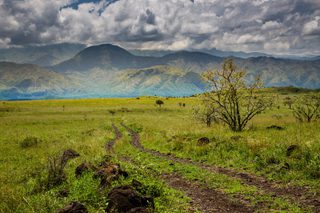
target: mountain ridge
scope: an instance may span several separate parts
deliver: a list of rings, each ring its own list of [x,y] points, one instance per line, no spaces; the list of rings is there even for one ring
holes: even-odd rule
[[[180,51],[157,57],[135,55],[123,48],[109,43],[85,48],[80,51],[72,57],[54,66],[41,67],[36,65],[0,62],[0,99],[34,98],[59,97],[123,97],[145,95],[178,96],[184,96],[204,92],[206,88],[200,74],[208,69],[219,68],[224,58],[201,52],[189,51]],[[247,70],[249,80],[257,75],[261,75],[267,87],[278,86],[291,86],[309,88],[320,88],[320,60],[316,58],[312,60],[281,59],[268,56],[258,56],[260,57],[242,58],[233,57],[238,67]],[[12,84],[15,75],[19,77]],[[43,56],[45,60],[48,56]]]

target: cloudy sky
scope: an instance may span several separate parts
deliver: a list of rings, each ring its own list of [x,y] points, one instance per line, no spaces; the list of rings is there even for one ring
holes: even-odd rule
[[[320,0],[186,0],[0,0],[0,48],[33,44],[39,45],[66,42],[78,42],[88,44],[113,43],[128,48],[151,49],[168,49],[172,50],[214,48],[225,50],[253,52],[254,51],[277,54],[315,54],[320,55]]]

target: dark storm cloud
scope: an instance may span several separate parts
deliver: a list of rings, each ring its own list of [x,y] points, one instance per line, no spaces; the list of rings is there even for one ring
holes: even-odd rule
[[[320,54],[320,2],[316,0],[284,0],[280,1],[268,0],[230,0],[226,1],[212,0],[168,0],[164,1],[152,0],[52,0],[0,0],[0,47],[5,47],[17,45],[54,43],[65,42],[79,42],[92,44],[107,42],[115,42],[131,48],[158,49],[185,49],[218,48],[223,50],[260,51],[269,53],[288,54]]]

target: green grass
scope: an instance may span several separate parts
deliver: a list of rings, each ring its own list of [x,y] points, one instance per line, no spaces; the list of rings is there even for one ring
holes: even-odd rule
[[[73,200],[83,201],[91,212],[102,212],[106,205],[106,196],[109,189],[102,192],[97,189],[98,182],[91,178],[91,173],[80,179],[74,178],[74,170],[81,162],[100,162],[105,154],[104,143],[114,137],[111,122],[118,124],[122,121],[140,132],[141,142],[145,147],[218,166],[241,170],[265,176],[272,180],[279,180],[292,184],[309,186],[312,191],[320,193],[320,156],[320,123],[301,124],[296,122],[288,108],[282,105],[283,97],[297,95],[286,91],[266,90],[277,98],[274,105],[278,106],[255,118],[244,132],[235,133],[222,125],[213,125],[210,129],[192,118],[192,109],[198,102],[197,98],[162,99],[165,105],[160,108],[154,105],[158,97],[147,97],[124,99],[97,99],[0,102],[0,212],[52,212]],[[126,136],[116,147],[117,156],[127,155],[136,161],[138,165],[127,162],[119,162],[130,174],[129,179],[122,179],[114,183],[115,185],[128,184],[134,177],[151,189],[161,189],[161,196],[155,199],[157,212],[186,212],[189,207],[189,199],[182,193],[167,186],[156,174],[175,171],[189,180],[197,179],[215,189],[221,190],[232,198],[239,195],[247,198],[252,205],[263,200],[269,204],[265,209],[299,212],[297,205],[283,199],[274,199],[268,194],[224,175],[209,173],[194,166],[177,164],[170,166],[170,161],[139,152],[129,145],[130,138]],[[40,180],[46,177],[46,168],[49,157],[60,153],[69,147],[80,153],[80,157],[70,161],[66,168],[67,182],[58,187],[47,191],[35,192]],[[204,136],[211,139],[211,144],[202,147],[197,145],[197,139]],[[70,195],[66,198],[57,197],[57,192],[63,188],[68,188]],[[290,145],[298,145],[298,149],[288,157],[286,151]],[[265,129],[272,124],[286,127],[283,131]],[[36,142],[23,142],[27,138],[37,138]],[[180,107],[178,103],[185,103],[187,107]],[[240,136],[238,141],[231,138],[235,136]],[[113,161],[120,161],[115,155]],[[289,163],[289,168],[284,167]]]
[[[160,175],[164,173],[177,173],[189,180],[192,181],[196,180],[207,187],[223,192],[231,199],[239,196],[243,197],[253,205],[253,206],[258,203],[264,203],[267,205],[263,211],[269,211],[273,209],[278,211],[285,210],[292,212],[301,212],[306,211],[301,209],[295,204],[293,204],[286,200],[278,198],[276,199],[271,195],[259,190],[255,187],[242,184],[239,180],[234,179],[223,174],[209,172],[192,165],[177,163],[172,164],[172,161],[146,153],[140,152],[131,146],[128,145],[130,139],[126,138],[127,143],[118,143],[116,147],[117,153],[122,156],[128,156],[133,159],[135,163],[147,170],[156,171]]]

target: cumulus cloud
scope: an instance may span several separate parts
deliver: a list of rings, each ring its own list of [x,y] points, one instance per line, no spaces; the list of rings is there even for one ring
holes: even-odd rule
[[[285,0],[281,1],[265,0],[230,0],[226,1],[212,0],[168,0],[164,1],[154,0],[54,0],[0,0],[0,47],[5,47],[19,45],[56,43],[65,42],[79,42],[88,44],[107,43],[116,43],[128,48],[153,49],[203,49],[216,48],[224,50],[245,51],[259,51],[268,53],[291,54],[320,54],[319,48],[320,44],[320,2],[312,0]]]
[[[303,32],[305,35],[320,34],[320,16],[316,16],[314,19],[308,22],[304,25]]]

